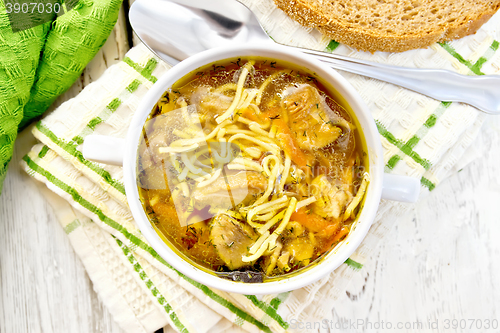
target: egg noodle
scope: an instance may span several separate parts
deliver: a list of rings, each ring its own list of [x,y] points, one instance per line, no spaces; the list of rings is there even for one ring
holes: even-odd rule
[[[235,91],[233,100],[225,112],[216,118],[217,126],[206,135],[201,131],[198,120],[188,113],[186,101],[181,101],[181,114],[186,125],[182,130],[176,128],[172,133],[179,138],[166,147],[159,147],[159,153],[168,154],[171,164],[178,173],[177,182],[172,197],[181,195],[185,198],[189,197],[190,191],[187,180],[192,178],[195,182],[194,188],[203,188],[213,183],[223,176],[223,169],[261,172],[267,179],[266,189],[251,205],[245,206],[235,205],[232,209],[218,210],[216,214],[225,214],[232,217],[244,220],[260,235],[242,258],[242,262],[254,262],[262,256],[272,254],[271,263],[266,272],[272,271],[277,261],[282,244],[277,244],[277,240],[290,221],[292,213],[317,201],[315,196],[311,195],[299,201],[294,197],[286,194],[285,185],[294,179],[292,172],[298,173],[301,169],[292,169],[292,159],[281,149],[276,137],[276,129],[269,121],[262,124],[242,116],[239,111],[249,108],[257,114],[261,113],[259,106],[265,89],[274,80],[286,71],[278,71],[267,78],[258,89],[244,88],[246,78],[252,70],[254,62],[249,60],[242,68],[237,84],[231,83],[216,88],[215,92]],[[342,215],[343,221],[353,216],[356,207],[360,204],[369,182],[369,175],[365,173],[358,191]],[[232,144],[236,144],[240,150],[237,156],[231,156]],[[265,156],[260,163],[253,159]],[[218,143],[219,150],[213,149],[214,143]],[[238,123],[244,125],[247,129],[234,125]],[[277,225],[274,231],[270,230]]]

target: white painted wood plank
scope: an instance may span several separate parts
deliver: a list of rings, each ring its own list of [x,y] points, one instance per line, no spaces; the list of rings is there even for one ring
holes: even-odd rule
[[[53,212],[34,181],[19,168],[18,162],[36,142],[29,130],[25,130],[16,141],[15,151],[0,198],[0,332],[70,332],[77,333],[100,332],[120,333],[122,331],[101,303],[81,262],[74,252],[68,239],[58,222]],[[121,10],[118,23],[105,44],[72,87],[55,101],[50,110],[54,109],[63,102],[75,96],[87,85],[98,78],[108,67],[122,59],[128,48],[125,13]]]
[[[499,308],[500,290],[497,285],[500,278],[500,263],[498,259],[500,252],[500,176],[500,118],[490,117],[481,135],[485,146],[484,156],[441,184],[426,198],[415,205],[412,213],[401,219],[370,259],[362,277],[353,281],[340,301],[331,305],[332,311],[329,321],[358,324],[346,327],[342,332],[370,332],[368,321],[373,324],[392,323],[394,328],[398,324],[418,328],[421,324],[423,333],[438,324],[437,332],[450,332],[444,327],[447,323],[453,326],[453,319],[467,323],[467,328],[458,332],[480,332],[475,327],[468,329],[471,324],[478,324],[477,320],[482,320],[483,328],[486,320],[499,320]],[[402,329],[401,332],[415,332],[415,329]],[[500,325],[496,330],[481,330],[487,332],[497,332]]]
[[[0,274],[2,301],[0,316],[0,332],[72,332],[77,333],[100,332],[110,332],[117,333],[122,331],[104,308],[92,288],[92,284],[50,207],[32,179],[19,168],[18,163],[12,163],[9,168],[4,190],[0,199]],[[25,153],[21,147],[24,139],[20,137],[17,143],[13,161],[19,161]],[[25,138],[33,143],[31,135],[24,134]]]

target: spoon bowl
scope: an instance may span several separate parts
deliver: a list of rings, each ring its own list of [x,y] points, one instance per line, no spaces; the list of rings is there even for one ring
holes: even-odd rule
[[[187,58],[208,49],[226,45],[253,43],[273,43],[261,26],[256,17],[248,8],[239,2],[231,0],[212,0],[208,1],[186,0],[181,2],[157,0],[135,1],[129,12],[129,17],[133,30],[145,45],[154,53],[169,64],[174,65]]]
[[[174,65],[187,58],[208,49],[220,46],[253,43],[265,44],[274,42],[263,29],[254,13],[244,5],[236,0],[136,0],[130,8],[129,19],[133,29],[137,35],[151,51],[169,64]],[[392,83],[442,101],[464,102],[471,105],[487,113],[500,115],[500,95],[497,91],[500,84],[500,75],[468,76],[445,70],[409,68],[380,64],[313,50],[296,48],[302,52],[312,55],[334,68]]]

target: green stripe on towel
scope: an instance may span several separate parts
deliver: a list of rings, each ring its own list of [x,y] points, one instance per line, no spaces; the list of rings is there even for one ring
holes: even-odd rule
[[[89,122],[79,135],[75,136],[72,140],[78,144],[83,144],[85,137],[93,133],[96,126],[108,120],[110,116],[114,113],[123,102],[125,100],[140,86],[142,82],[138,79],[134,79],[125,89],[122,93],[119,94],[119,97],[114,98],[106,107],[105,109],[101,111],[99,115],[89,121]]]
[[[260,309],[264,311],[267,315],[278,322],[280,326],[284,328],[284,329],[288,329],[289,325],[286,321],[284,321],[280,315],[276,312],[277,308],[275,308],[266,303],[259,300],[258,300],[256,296],[252,295],[245,295],[246,298],[252,301],[252,303]]]
[[[462,57],[450,44],[446,42],[442,43],[438,43],[440,46],[456,59],[470,69],[474,74],[479,75],[485,75],[481,70],[483,64],[493,57],[493,56],[499,47],[499,41],[494,40],[487,50],[485,52],[474,64],[467,60]]]
[[[229,301],[214,292],[206,286],[193,280],[177,271],[176,272],[187,281],[204,292],[208,296],[215,301],[227,308],[234,313],[240,318],[253,324],[263,331],[268,333],[272,333],[269,327],[265,325],[251,316],[247,313],[237,307]]]
[[[184,326],[175,312],[174,312],[172,307],[160,293],[159,295],[157,289],[147,275],[130,250],[126,246],[123,242],[113,236],[125,255],[129,261],[133,266],[135,271],[136,271],[143,282],[149,281],[146,285],[147,287],[155,297],[160,304],[168,315],[174,324],[177,329],[181,332],[189,333],[188,329]]]
[[[427,170],[431,167],[431,163],[425,159],[420,157],[418,153],[414,152],[411,147],[411,144],[404,143],[403,141],[398,139],[391,133],[377,120],[375,120],[379,133],[391,143],[400,149],[404,153],[410,157],[416,162],[422,166]]]
[[[142,67],[136,63],[132,61],[129,57],[126,57],[122,60],[128,65],[133,68],[139,73],[146,79],[153,83],[155,83],[158,79],[154,76],[152,74],[158,63],[157,59],[151,58],[146,63],[145,67]]]
[[[340,44],[334,40],[331,40],[327,46],[326,49],[326,51],[331,53],[332,52],[337,48]]]
[[[436,185],[433,183],[428,179],[424,177],[422,177],[421,180],[421,184],[426,187],[431,191],[434,189],[435,189]]]
[[[362,268],[363,266],[362,264],[355,261],[349,258],[345,261],[345,265],[346,264],[352,268],[356,270],[358,270]]]
[[[80,162],[96,173],[100,176],[110,185],[123,194],[125,194],[124,184],[112,178],[108,171],[107,171],[102,168],[96,163],[91,162],[85,159],[82,154],[77,148],[78,144],[71,142],[65,142],[64,140],[60,139],[41,122],[39,122],[35,125],[37,129],[54,143],[62,149],[72,156],[77,158]]]
[[[121,225],[107,216],[97,207],[85,199],[73,188],[63,182],[46,170],[41,167],[27,155],[22,158],[31,170],[43,176],[51,183],[72,196],[73,200],[81,206],[94,214],[103,222],[120,233],[133,244],[150,254],[155,259],[170,269],[171,269],[188,282],[202,291],[206,295],[216,302],[225,307],[239,317],[254,325],[265,332],[271,333],[270,328],[257,320],[247,313],[240,309],[230,302],[210,289],[210,288],[191,279],[174,269],[147,244],[131,233]]]
[[[493,51],[497,51],[499,47],[499,43],[500,44],[498,41],[494,40],[490,47]]]
[[[118,98],[113,99],[99,115],[89,121],[89,122],[79,135],[76,136],[71,140],[78,144],[83,144],[84,140],[86,136],[92,134],[95,130],[96,126],[108,120],[114,111],[115,112],[122,103],[122,101]]]
[[[479,75],[483,75],[485,74],[479,71],[473,71],[473,64],[469,61],[463,58],[449,43],[445,42],[441,43],[437,43],[445,50],[456,59],[470,69],[474,74]]]
[[[417,131],[415,135],[406,142],[406,143],[398,139],[377,121],[376,120],[377,127],[381,135],[394,145],[399,148],[399,151],[410,157],[425,168],[427,170],[432,166],[430,162],[426,160],[425,164],[419,157],[418,154],[413,151],[414,148],[422,138],[426,136],[430,129],[436,125],[438,119],[443,115],[445,111],[451,104],[451,102],[441,102],[440,104]],[[389,172],[394,169],[398,162],[404,158],[399,153],[395,153],[388,161],[385,167],[387,172]],[[431,190],[435,188],[435,184],[434,184],[428,180],[420,182]]]
[[[126,89],[131,93],[135,92],[137,90],[141,83],[141,81],[137,79],[134,79],[127,87]]]
[[[102,122],[103,122],[103,119],[99,117],[95,117],[89,122],[87,126],[93,131],[94,129],[95,131],[95,127]]]
[[[392,156],[389,160],[386,166],[389,170],[392,170],[395,166],[402,158],[397,154],[393,156]]]
[[[112,112],[116,111],[121,104],[123,102],[118,98],[114,98],[107,106],[107,108],[111,110]]]
[[[68,234],[69,234],[79,227],[81,224],[81,222],[77,219],[75,219],[64,227],[63,229],[67,235]]]
[[[39,158],[43,158],[48,152],[49,151],[49,147],[45,145],[44,145],[40,151],[38,155]]]
[[[289,296],[290,292],[286,292],[278,294],[275,298],[274,298],[270,301],[270,305],[277,310],[280,304]]]

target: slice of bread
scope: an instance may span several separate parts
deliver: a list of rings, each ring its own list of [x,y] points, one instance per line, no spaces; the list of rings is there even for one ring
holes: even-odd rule
[[[291,17],[302,25],[318,29],[322,33],[336,41],[361,50],[373,52],[380,51],[400,52],[428,46],[434,43],[460,38],[476,32],[500,7],[500,0],[476,0],[477,2],[466,0],[274,0],[278,7]]]

